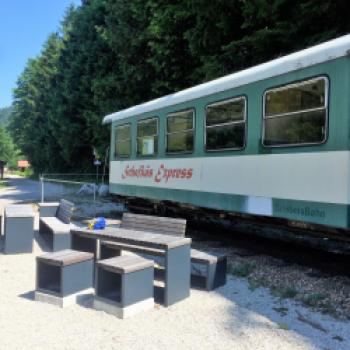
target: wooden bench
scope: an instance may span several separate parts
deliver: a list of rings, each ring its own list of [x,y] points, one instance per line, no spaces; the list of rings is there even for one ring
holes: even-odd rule
[[[66,200],[62,199],[59,203],[39,203],[40,218],[39,221],[39,230],[40,234],[46,235],[49,239],[53,251],[57,251],[70,248],[70,223],[74,208],[74,204]]]
[[[203,287],[207,290],[212,290],[226,284],[227,259],[226,255],[218,255],[201,252],[191,248],[191,284],[195,287]],[[182,219],[162,217],[128,213],[124,213],[122,218],[121,227],[125,229],[135,230],[170,235],[185,237],[186,224],[186,220]],[[100,258],[104,259],[120,255],[122,250],[130,251],[141,255],[145,257],[151,257],[159,265],[163,265],[164,251],[158,249],[141,247],[134,245],[107,241],[103,241],[100,247]],[[155,269],[155,274],[159,276],[159,272]]]

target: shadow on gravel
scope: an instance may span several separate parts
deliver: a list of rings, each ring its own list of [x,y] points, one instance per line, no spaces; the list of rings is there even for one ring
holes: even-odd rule
[[[310,310],[289,299],[282,300],[271,295],[268,289],[264,288],[260,288],[252,289],[249,284],[245,279],[233,277],[228,274],[228,283],[224,286],[217,289],[213,292],[230,301],[232,305],[221,315],[227,327],[235,332],[241,332],[243,336],[252,330],[256,331],[257,336],[261,337],[265,330],[275,329],[282,336],[288,338],[297,335],[300,340],[299,346],[308,344],[312,348],[346,350],[350,349],[350,341],[349,324]]]
[[[35,291],[31,291],[18,295],[19,297],[27,300],[34,301],[34,295]]]

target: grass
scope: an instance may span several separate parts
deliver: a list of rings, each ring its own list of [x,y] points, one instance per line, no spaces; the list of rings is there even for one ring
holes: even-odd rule
[[[272,289],[272,294],[282,299],[291,299],[296,297],[298,293],[298,291],[293,287],[276,287]]]
[[[288,308],[284,307],[274,307],[273,310],[274,310],[280,314],[282,316],[286,316],[289,310]]]
[[[249,279],[248,282],[249,286],[248,284],[248,289],[253,292],[254,291],[261,286],[261,282],[260,284],[259,282],[255,280]]]
[[[333,339],[341,342],[344,341],[344,338],[340,336],[337,335],[332,337]]]
[[[8,182],[4,180],[0,180],[0,188],[3,188],[8,186]]]
[[[332,315],[336,315],[336,310],[334,306],[329,299],[329,295],[322,293],[314,293],[302,298],[302,300],[303,304],[314,309],[316,308],[320,310],[321,312]]]
[[[21,176],[27,178],[35,178],[37,179],[36,173],[35,175],[33,169],[29,168],[28,168],[23,171],[15,170],[17,171],[11,172],[15,175]]]
[[[20,176],[25,178],[38,179],[38,175],[34,173],[33,169],[29,168],[28,168],[23,171],[17,170],[8,170],[7,174],[11,175],[15,175]]]
[[[290,329],[288,325],[285,323],[279,322],[278,321],[277,326],[279,329],[288,330]]]
[[[303,300],[302,300],[305,305],[313,308],[321,306],[321,305],[325,300],[327,297],[327,295],[322,293],[313,293],[303,298]]]
[[[247,277],[252,273],[256,266],[255,263],[249,262],[244,262],[234,266],[230,265],[230,270],[229,272],[234,275],[240,277]]]

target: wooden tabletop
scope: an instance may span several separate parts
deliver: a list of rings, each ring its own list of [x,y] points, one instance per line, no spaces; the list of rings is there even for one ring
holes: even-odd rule
[[[103,240],[114,241],[123,243],[139,245],[147,247],[158,248],[167,250],[173,248],[184,245],[188,245],[191,244],[191,239],[189,238],[154,233],[129,229],[117,228],[114,227],[112,228],[107,227],[106,229],[102,230],[90,230],[86,228],[79,228],[75,227],[71,229],[71,233],[90,238],[98,239]]]

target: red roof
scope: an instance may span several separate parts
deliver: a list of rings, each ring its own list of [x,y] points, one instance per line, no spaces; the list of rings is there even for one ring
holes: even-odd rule
[[[19,160],[17,164],[18,167],[21,168],[26,168],[30,166],[29,162],[26,160]]]

